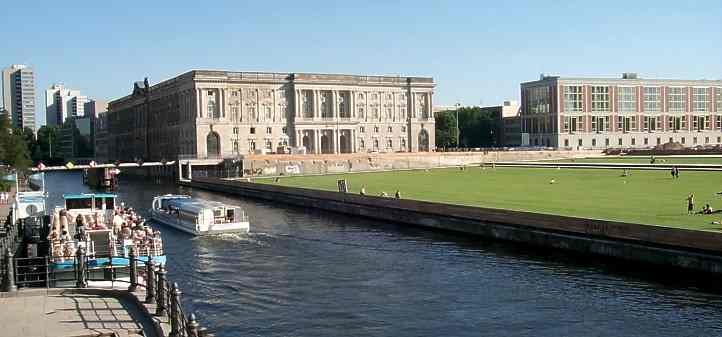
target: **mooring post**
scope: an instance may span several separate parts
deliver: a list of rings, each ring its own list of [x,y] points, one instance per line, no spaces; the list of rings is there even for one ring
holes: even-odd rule
[[[77,251],[77,263],[78,269],[77,273],[76,288],[85,288],[87,287],[85,259],[85,251],[83,247],[79,247]]]
[[[146,297],[145,301],[147,304],[151,304],[155,303],[155,275],[154,264],[151,256],[146,263]]]
[[[17,292],[17,287],[15,281],[15,262],[13,254],[9,247],[5,252],[5,257],[6,275],[4,291],[9,292]]]
[[[166,282],[165,278],[166,272],[161,264],[157,273],[158,281],[157,294],[157,298],[156,315],[161,317],[166,315],[166,299],[165,292]]]
[[[179,313],[180,299],[181,292],[177,283],[173,283],[171,290],[171,294],[170,307],[171,310],[170,315],[171,330],[168,337],[179,337],[180,335],[179,327],[181,319],[186,319]]]
[[[199,337],[199,325],[196,319],[195,313],[191,313],[188,317],[187,329],[188,335],[190,337]]]
[[[135,246],[131,246],[129,254],[129,265],[130,271],[129,269],[130,284],[128,288],[128,292],[134,292],[137,288],[138,283],[137,282],[137,265],[136,250]]]

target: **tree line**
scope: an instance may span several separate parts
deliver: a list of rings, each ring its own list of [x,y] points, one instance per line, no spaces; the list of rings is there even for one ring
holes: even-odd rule
[[[48,164],[54,164],[63,163],[63,158],[58,156],[60,148],[60,134],[59,127],[55,126],[43,126],[38,130],[37,135],[29,128],[22,129],[13,127],[10,119],[7,113],[0,115],[0,161],[4,164],[19,170],[25,170],[34,164],[41,162]]]
[[[459,138],[458,146],[463,148],[492,147],[498,146],[497,141],[501,127],[500,122],[494,112],[480,107],[463,107],[458,109],[459,127]],[[435,114],[435,139],[437,147],[448,148],[457,146],[457,139],[456,122],[457,110],[448,110],[439,112]]]

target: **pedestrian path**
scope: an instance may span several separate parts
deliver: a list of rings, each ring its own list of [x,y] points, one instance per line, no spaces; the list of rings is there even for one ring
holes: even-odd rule
[[[123,297],[116,297],[100,294],[79,293],[72,291],[59,291],[55,293],[47,293],[43,291],[37,291],[32,294],[25,294],[13,297],[0,297],[0,308],[4,308],[0,318],[0,326],[3,330],[1,334],[5,336],[36,336],[40,337],[49,336],[69,337],[90,336],[156,336],[150,320],[131,300]]]

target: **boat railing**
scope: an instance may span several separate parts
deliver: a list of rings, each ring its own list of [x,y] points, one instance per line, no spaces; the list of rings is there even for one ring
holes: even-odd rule
[[[136,256],[135,249],[131,249],[129,257],[117,256],[110,257],[107,262],[99,265],[91,263],[92,259],[85,255],[84,249],[80,248],[74,256],[68,256],[24,258],[15,258],[10,254],[5,256],[5,266],[9,277],[4,281],[2,291],[9,292],[16,292],[18,287],[25,288],[34,287],[57,288],[84,288],[89,287],[89,282],[96,281],[110,282],[112,288],[117,288],[116,283],[123,284],[128,284],[128,291],[135,292],[140,288],[145,290],[145,304],[155,305],[155,316],[171,326],[169,336],[192,337],[213,337],[208,329],[201,327],[197,321],[195,314],[186,315],[181,299],[182,292],[178,284],[169,280],[164,265],[157,265],[151,258],[144,262]]]

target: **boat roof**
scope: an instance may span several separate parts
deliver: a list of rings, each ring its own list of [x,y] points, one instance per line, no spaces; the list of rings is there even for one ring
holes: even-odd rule
[[[35,202],[41,202],[45,200],[45,197],[41,195],[27,195],[23,196],[18,196],[17,198],[18,202],[22,203]]]
[[[66,199],[82,199],[94,197],[97,198],[116,198],[117,196],[116,194],[108,193],[71,193],[69,194],[63,194],[63,198]]]
[[[168,202],[168,206],[173,206],[181,210],[198,213],[202,210],[207,209],[218,207],[226,207],[231,208],[236,206],[228,206],[220,202],[198,199],[173,199]]]

